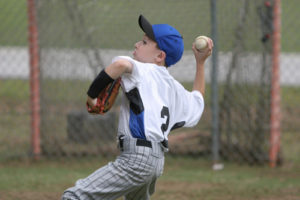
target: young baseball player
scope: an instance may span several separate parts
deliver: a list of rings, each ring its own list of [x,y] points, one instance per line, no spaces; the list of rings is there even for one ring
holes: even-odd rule
[[[190,127],[197,124],[202,114],[204,107],[204,101],[203,96],[205,92],[204,62],[212,54],[213,42],[209,39],[207,48],[198,52],[194,43],[192,47],[196,62],[196,72],[192,92],[188,91],[168,73],[167,68],[175,64],[181,59],[184,49],[183,38],[177,30],[168,24],[156,24],[152,25],[141,15],[138,21],[141,28],[145,34],[142,39],[136,43],[134,47],[133,58],[124,56],[115,57],[110,65],[100,72],[89,88],[87,101],[90,106],[95,105],[97,96],[103,88],[116,79],[121,77],[121,86],[124,93],[121,105],[119,119],[118,134],[120,153],[116,160],[99,169],[87,177],[76,182],[75,186],[66,190],[63,195],[62,200],[111,200],[124,196],[126,200],[148,200],[154,192],[157,178],[162,175],[164,163],[164,153],[168,151],[168,135],[171,130],[181,127]]]

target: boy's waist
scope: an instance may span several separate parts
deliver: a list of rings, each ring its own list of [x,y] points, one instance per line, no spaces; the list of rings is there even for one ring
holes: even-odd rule
[[[169,141],[165,140],[162,142],[158,142],[136,138],[130,137],[132,136],[119,135],[118,137],[119,149],[123,152],[137,152],[141,149],[139,148],[146,148],[150,151],[156,153],[154,154],[163,155],[165,151],[166,153],[168,150],[168,142]],[[145,151],[145,149],[142,150]]]

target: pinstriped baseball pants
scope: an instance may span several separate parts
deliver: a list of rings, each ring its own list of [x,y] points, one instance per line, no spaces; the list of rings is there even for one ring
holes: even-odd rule
[[[155,192],[155,184],[158,177],[162,175],[164,163],[164,152],[160,143],[151,142],[151,147],[138,145],[137,140],[128,136],[123,138],[123,146],[121,154],[116,159],[114,162],[110,162],[105,166],[97,170],[86,178],[78,180],[74,186],[66,190],[62,196],[62,200],[113,200],[118,198],[124,196],[126,200],[149,200],[151,195]]]

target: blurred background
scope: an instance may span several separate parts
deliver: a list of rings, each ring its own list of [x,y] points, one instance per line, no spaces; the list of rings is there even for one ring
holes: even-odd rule
[[[152,24],[167,23],[177,28],[184,38],[185,50],[182,59],[175,65],[169,68],[169,72],[188,90],[191,90],[195,72],[195,63],[191,48],[195,38],[200,35],[206,35],[214,39],[214,54],[207,60],[205,68],[206,77],[205,111],[198,125],[192,128],[182,128],[172,131],[169,135],[170,152],[166,156],[164,175],[159,179],[154,199],[160,200],[211,199],[280,200],[284,199],[293,200],[299,199],[300,193],[300,105],[300,41],[299,0],[282,1],[276,0],[122,0],[0,0],[0,199],[11,200],[58,199],[64,190],[73,185],[75,181],[86,176],[115,157],[118,153],[116,139],[119,105],[123,94],[120,92],[116,103],[110,112],[103,116],[88,115],[85,108],[86,92],[92,80],[115,56],[124,55],[131,56],[135,43],[141,39],[143,34],[138,25],[138,15],[143,14]],[[281,26],[276,26],[275,19],[281,16]],[[276,3],[281,2],[277,15],[274,9]],[[280,43],[276,34],[280,34]]]
[[[32,91],[30,73],[29,34],[28,27],[34,22],[29,22],[27,0],[0,0],[0,157],[0,161],[31,158],[38,155],[44,158],[63,157],[81,158],[90,156],[105,157],[117,154],[115,134],[117,130],[119,98],[113,109],[106,116],[90,116],[85,111],[86,92],[90,83],[100,70],[110,63],[112,58],[119,55],[131,55],[135,42],[141,39],[143,34],[138,25],[138,17],[141,13],[152,23],[167,23],[177,28],[184,38],[185,50],[182,60],[169,69],[170,73],[191,91],[195,70],[195,63],[191,49],[194,39],[199,35],[206,35],[215,38],[215,57],[208,60],[206,64],[206,72],[207,92],[205,97],[206,107],[203,117],[197,126],[191,129],[178,129],[170,134],[170,152],[168,156],[190,156],[196,159],[202,158],[209,163],[213,160],[220,162],[229,161],[252,165],[259,164],[268,164],[270,147],[270,127],[273,45],[273,11],[274,1],[250,0],[211,1],[199,0],[150,0],[107,1],[101,0],[35,0],[35,11],[37,34],[32,38],[36,39],[38,52],[34,58],[38,61],[38,75],[32,84],[38,84],[38,90]],[[281,18],[280,89],[281,135],[277,163],[292,162],[299,162],[300,121],[300,39],[297,31],[300,27],[298,7],[300,3],[296,0],[290,0],[281,2]],[[33,137],[32,124],[34,120],[38,123],[38,129]],[[31,108],[39,109],[34,119]],[[32,100],[32,95],[38,96],[38,101]]]

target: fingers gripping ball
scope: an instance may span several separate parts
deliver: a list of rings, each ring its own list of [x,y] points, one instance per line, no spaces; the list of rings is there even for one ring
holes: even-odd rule
[[[208,41],[209,41],[207,37],[205,36],[198,36],[195,40],[195,45],[196,49],[201,50],[205,49],[208,45]]]
[[[102,115],[109,111],[113,105],[118,95],[120,86],[121,84],[121,78],[119,78],[117,79],[105,87],[98,96],[97,99],[97,103],[92,108],[87,102],[87,109],[89,113],[97,114],[101,114]]]

